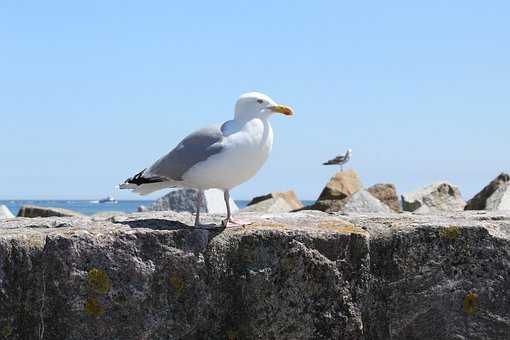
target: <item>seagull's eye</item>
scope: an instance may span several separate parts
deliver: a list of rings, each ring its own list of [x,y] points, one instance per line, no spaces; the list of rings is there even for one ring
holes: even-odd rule
[[[262,104],[264,101],[261,99],[257,99],[257,103]]]

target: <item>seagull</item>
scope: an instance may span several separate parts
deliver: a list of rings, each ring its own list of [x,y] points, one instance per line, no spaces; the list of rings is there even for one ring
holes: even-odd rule
[[[342,156],[342,155],[336,157],[322,164],[325,165],[333,165],[337,164],[341,166],[341,171],[343,171],[343,165],[347,163],[350,159],[352,153],[352,149],[348,149],[345,154],[345,155]]]
[[[159,190],[169,188],[193,188],[198,190],[195,221],[195,227],[201,226],[199,212],[204,190],[214,188],[224,190],[224,198],[227,210],[227,216],[222,222],[223,228],[230,224],[240,226],[247,223],[235,221],[232,217],[229,203],[231,189],[239,185],[254,176],[266,161],[272,148],[273,138],[273,132],[268,118],[275,113],[280,113],[287,116],[293,116],[293,110],[288,106],[278,104],[268,96],[257,92],[251,92],[242,95],[238,98],[235,107],[234,118],[223,123],[206,127],[191,133],[166,155],[162,157],[149,167],[129,178],[118,187],[122,189],[130,189],[134,192],[142,195],[146,195]]]

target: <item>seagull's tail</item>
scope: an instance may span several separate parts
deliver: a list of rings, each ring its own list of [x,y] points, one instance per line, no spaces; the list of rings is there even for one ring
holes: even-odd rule
[[[138,186],[135,184],[133,184],[126,181],[126,182],[119,184],[118,187],[120,189],[134,189]]]
[[[158,183],[154,183],[144,184],[140,185],[133,189],[132,188],[132,192],[136,193],[143,196],[146,195],[150,194],[157,191],[171,187],[173,186],[168,183],[169,182],[162,182]]]

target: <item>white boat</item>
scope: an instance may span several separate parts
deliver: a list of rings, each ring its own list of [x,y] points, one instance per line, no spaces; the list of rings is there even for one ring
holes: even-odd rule
[[[119,202],[112,197],[113,196],[109,196],[107,197],[102,199],[97,202],[102,203],[108,203],[115,204]]]

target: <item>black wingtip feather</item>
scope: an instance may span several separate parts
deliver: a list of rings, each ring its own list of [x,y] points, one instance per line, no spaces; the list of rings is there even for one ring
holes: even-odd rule
[[[143,170],[132,177],[127,179],[125,182],[131,184],[139,185],[153,183],[164,182],[165,180],[164,178],[158,177],[143,177],[143,175],[146,169]]]

